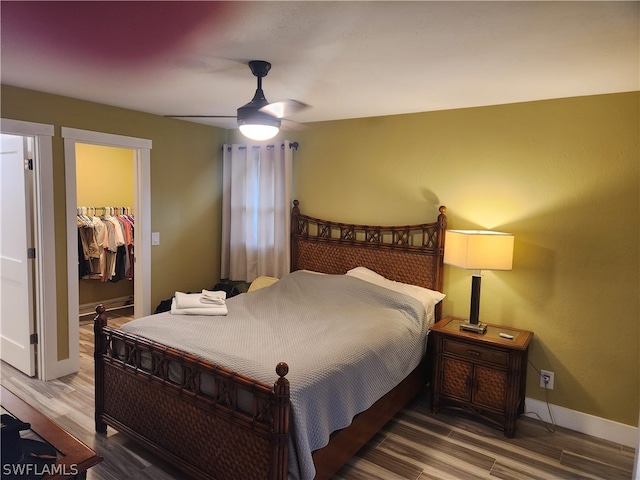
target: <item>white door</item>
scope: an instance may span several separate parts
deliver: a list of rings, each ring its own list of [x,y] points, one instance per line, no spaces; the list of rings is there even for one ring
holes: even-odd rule
[[[0,224],[1,228],[0,245],[0,358],[30,376],[35,376],[35,345],[30,343],[31,336],[34,332],[35,326],[33,311],[33,261],[28,259],[28,249],[32,246],[31,225],[30,179],[31,171],[25,169],[24,137],[20,136],[1,134],[0,139],[1,166],[0,171]]]

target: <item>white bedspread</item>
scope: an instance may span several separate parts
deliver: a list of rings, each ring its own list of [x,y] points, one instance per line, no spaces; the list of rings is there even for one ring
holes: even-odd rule
[[[270,384],[276,380],[275,367],[282,360],[289,365],[292,416],[289,461],[289,479],[311,480],[315,473],[311,452],[326,445],[332,432],[348,426],[355,415],[365,410],[408,375],[420,362],[425,348],[428,324],[433,318],[433,307],[428,313],[422,304],[413,298],[369,283],[360,279],[341,275],[320,275],[298,271],[290,274],[271,286],[227,299],[228,316],[175,316],[165,313],[139,319],[124,325],[121,329],[203,357],[236,371]]]

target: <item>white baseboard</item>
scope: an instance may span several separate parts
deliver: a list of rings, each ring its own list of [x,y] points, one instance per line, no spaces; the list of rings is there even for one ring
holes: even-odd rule
[[[53,362],[49,362],[45,371],[40,373],[38,379],[47,381],[56,379],[79,371],[79,357],[77,353],[73,359],[70,358]]]
[[[556,425],[603,439],[618,443],[633,448],[637,448],[639,439],[638,428],[580,412],[552,404],[548,407],[546,402],[526,397],[525,402],[525,416],[528,412],[532,412],[540,416],[544,422],[550,423],[551,419],[549,413],[549,407]],[[535,417],[533,414],[528,416]]]
[[[95,309],[97,305],[102,304],[107,311],[113,309],[115,309],[134,305],[134,295],[128,295],[130,296],[119,297],[111,299],[107,299],[86,304],[79,304],[79,316],[91,315],[95,314]]]

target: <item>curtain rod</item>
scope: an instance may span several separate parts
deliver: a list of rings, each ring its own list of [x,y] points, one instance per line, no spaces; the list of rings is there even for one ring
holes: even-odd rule
[[[290,147],[288,148],[294,148],[292,149],[297,150],[299,146],[299,142],[290,142],[288,146]],[[266,145],[264,146],[268,149],[276,148],[276,145]],[[256,144],[255,146],[252,146],[253,149],[258,149],[264,147]],[[247,147],[246,145],[242,145],[238,147],[240,148],[238,149],[246,149]],[[227,148],[230,153],[231,150],[231,146],[227,147]],[[285,143],[281,144],[281,148],[285,147]],[[224,146],[222,148],[224,151]]]

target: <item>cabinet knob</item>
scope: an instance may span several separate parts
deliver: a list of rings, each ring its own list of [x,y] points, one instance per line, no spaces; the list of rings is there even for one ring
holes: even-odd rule
[[[478,380],[471,377],[467,377],[465,380],[465,385],[468,389],[473,390],[478,390],[479,384]]]

